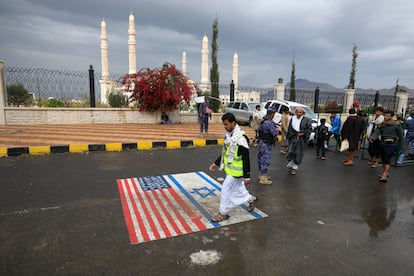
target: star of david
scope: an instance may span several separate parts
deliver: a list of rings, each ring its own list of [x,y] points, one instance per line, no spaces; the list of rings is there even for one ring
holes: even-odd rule
[[[209,188],[205,186],[206,187],[198,188],[193,188],[193,191],[191,193],[199,195],[201,198],[205,198],[209,196],[218,196],[215,193],[215,189],[209,189]]]

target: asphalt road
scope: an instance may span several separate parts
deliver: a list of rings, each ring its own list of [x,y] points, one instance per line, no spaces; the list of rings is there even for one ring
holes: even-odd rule
[[[414,167],[392,167],[389,182],[385,184],[378,182],[379,169],[370,169],[364,161],[356,160],[353,167],[342,167],[340,154],[328,153],[329,160],[323,161],[314,159],[313,148],[310,148],[297,175],[292,177],[287,171],[285,158],[275,150],[270,174],[275,184],[267,186],[257,184],[256,148],[252,148],[251,155],[254,182],[249,189],[260,197],[257,207],[270,217],[219,228],[131,246],[124,219],[116,179],[122,178],[199,171],[204,171],[216,179],[224,175],[220,172],[208,172],[208,165],[219,155],[220,147],[212,146],[201,148],[188,148],[173,150],[98,152],[87,154],[57,154],[46,156],[20,156],[0,159],[0,275],[412,275],[414,268]],[[205,265],[194,262],[192,253],[215,252],[216,263]]]

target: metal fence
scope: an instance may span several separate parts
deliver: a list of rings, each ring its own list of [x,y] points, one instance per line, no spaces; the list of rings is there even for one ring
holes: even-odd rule
[[[67,101],[74,100],[81,100],[86,97],[89,98],[89,93],[90,89],[89,84],[89,70],[81,71],[59,70],[40,68],[27,68],[21,67],[5,66],[4,72],[6,85],[10,85],[19,83],[23,85],[34,98],[39,99],[43,99],[54,98]],[[101,73],[94,70],[95,93],[97,100],[100,101],[100,86],[99,81],[101,78]],[[111,79],[118,82],[124,74],[121,73],[111,74]]]
[[[82,100],[89,97],[89,74],[88,70],[82,71],[58,70],[39,68],[29,68],[9,66],[5,66],[4,70],[6,85],[21,83],[36,99],[47,99],[51,97],[63,100]],[[338,105],[342,105],[344,101],[344,91],[340,90],[333,90],[329,91],[319,91],[319,105],[325,105],[328,103],[336,102]],[[315,91],[313,90],[296,88],[296,101],[306,104],[314,104]],[[374,105],[375,94],[360,94],[357,89],[355,96],[355,101],[359,102],[362,107],[367,107]],[[273,87],[238,86],[239,91],[258,91],[262,96],[267,95],[273,96]],[[379,100],[379,105],[392,109],[395,102],[395,97],[391,95],[380,95]],[[100,86],[99,81],[101,78],[101,72],[94,71],[95,93],[97,102],[100,102]],[[227,94],[230,90],[230,84],[220,84],[219,87],[220,94]],[[118,83],[125,73],[111,73],[110,79]],[[285,87],[285,99],[288,100],[290,93],[290,87]],[[410,108],[414,108],[414,98],[410,97],[408,103]]]
[[[338,90],[333,90],[329,91],[319,91],[319,105],[326,105],[329,103],[335,102],[339,105],[343,105],[344,103],[345,94],[344,91]],[[296,93],[296,101],[302,103],[309,105],[314,103],[315,95],[315,90],[303,89],[295,89]],[[362,108],[374,106],[375,98],[375,94],[368,94],[358,93],[358,90],[356,90],[354,100],[359,103]],[[393,109],[395,100],[395,97],[392,95],[380,95],[379,98],[378,104],[386,109]],[[289,99],[290,92],[290,88],[286,86],[285,91],[285,100]],[[414,102],[414,98],[410,98],[410,102]]]

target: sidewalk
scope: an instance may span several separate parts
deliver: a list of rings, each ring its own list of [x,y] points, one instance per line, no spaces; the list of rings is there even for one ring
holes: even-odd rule
[[[151,124],[95,124],[93,125],[28,125],[0,126],[0,157],[5,156],[15,156],[23,154],[41,154],[71,152],[102,151],[119,151],[127,149],[176,148],[194,146],[201,146],[218,144],[222,144],[225,131],[222,124],[209,124],[209,135],[200,135],[198,124],[173,124],[163,125],[159,124],[155,125]],[[249,137],[254,137],[254,130],[247,126],[241,126],[246,132]]]

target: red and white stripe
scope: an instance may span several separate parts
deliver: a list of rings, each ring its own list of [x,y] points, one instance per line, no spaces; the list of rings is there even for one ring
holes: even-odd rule
[[[131,243],[134,244],[171,237],[208,229],[202,220],[202,215],[193,209],[182,196],[182,195],[173,188],[167,188],[144,191],[141,187],[136,178],[130,178],[126,179],[118,179],[117,182],[125,218],[130,238]]]

